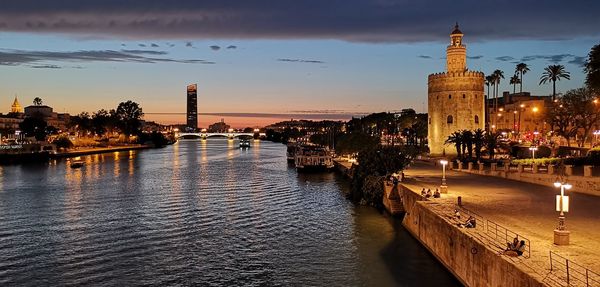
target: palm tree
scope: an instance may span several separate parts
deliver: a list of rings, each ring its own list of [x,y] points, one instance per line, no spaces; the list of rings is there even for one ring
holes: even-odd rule
[[[43,103],[41,98],[37,97],[35,99],[34,97],[33,104],[37,106],[41,106]]]
[[[496,132],[494,133],[490,133],[486,134],[485,139],[485,143],[489,156],[490,159],[493,159],[495,154],[495,150],[498,146],[498,138],[500,137],[500,133]]]
[[[495,103],[495,107],[494,111],[496,111],[498,106],[498,101],[497,99],[499,95],[499,86],[501,79],[504,79],[504,76],[503,71],[502,71],[498,69],[493,72],[493,75],[495,75],[496,86]]]
[[[473,150],[473,133],[469,130],[462,130],[461,133],[463,145],[463,155],[464,155],[468,153],[468,159],[472,158]]]
[[[480,160],[481,156],[481,151],[483,146],[485,142],[485,131],[481,129],[476,129],[473,133],[473,135],[472,140],[475,147],[474,149],[477,160]]]
[[[485,101],[485,119],[486,129],[488,128],[489,122],[489,115],[488,104],[490,97],[490,86],[492,86],[493,88],[495,81],[493,75],[489,75],[485,77],[485,83],[487,87],[487,95]]]
[[[544,84],[551,81],[553,83],[553,87],[552,100],[555,101],[556,95],[556,81],[561,79],[561,78],[565,79],[570,80],[570,72],[566,71],[564,65],[550,65],[545,68],[540,79],[539,85]]]
[[[460,131],[455,131],[446,139],[445,144],[454,144],[456,149],[458,158],[461,158],[462,144],[463,144],[462,139],[462,135]]]
[[[516,84],[520,84],[521,82],[521,81],[516,73],[515,75],[513,75],[510,79],[510,84],[513,85],[513,95],[516,91]]]
[[[530,70],[527,64],[523,63],[520,63],[516,65],[515,73],[518,74],[520,74],[520,83],[519,81],[520,87],[520,93],[522,93],[522,90],[523,76],[527,71],[531,71]]]

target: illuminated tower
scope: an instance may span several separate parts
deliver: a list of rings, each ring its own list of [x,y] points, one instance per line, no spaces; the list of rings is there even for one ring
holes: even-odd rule
[[[197,98],[197,84],[192,84],[187,86],[187,123],[186,127],[187,131],[192,132],[196,132],[198,128],[198,121]]]
[[[19,102],[18,101],[16,95],[13,103],[11,107],[11,113],[23,113],[23,109]]]
[[[432,74],[428,76],[428,143],[431,155],[439,155],[456,154],[456,150],[453,145],[445,145],[448,136],[457,130],[472,130],[485,128],[484,89],[484,76],[482,72],[468,70],[466,64],[466,47],[462,42],[463,34],[456,25],[450,36],[450,44],[447,48],[447,72]]]

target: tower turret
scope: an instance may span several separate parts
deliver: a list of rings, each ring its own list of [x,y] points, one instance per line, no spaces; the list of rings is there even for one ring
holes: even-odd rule
[[[462,72],[466,71],[466,46],[462,44],[463,33],[459,29],[458,23],[456,23],[455,27],[450,36],[450,44],[447,48],[447,71],[451,73]]]

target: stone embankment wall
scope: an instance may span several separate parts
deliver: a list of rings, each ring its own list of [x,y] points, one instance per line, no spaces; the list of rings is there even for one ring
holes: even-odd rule
[[[433,206],[441,204],[435,201],[424,201],[420,195],[402,185],[402,199],[406,212],[403,222],[404,227],[415,237],[451,272],[466,286],[489,286],[524,287],[545,286],[539,280],[516,267],[513,263],[506,260],[495,251],[488,248],[460,228],[444,219],[441,214],[437,214]]]
[[[394,186],[390,181],[384,181],[384,185],[383,204],[385,208],[390,214],[395,216],[404,213],[404,207],[402,203],[402,198],[400,192],[402,187],[399,185]]]

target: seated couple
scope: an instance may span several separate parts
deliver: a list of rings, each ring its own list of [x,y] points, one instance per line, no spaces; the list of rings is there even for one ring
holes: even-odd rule
[[[504,254],[513,257],[517,257],[523,255],[523,254],[525,250],[525,245],[526,245],[524,240],[519,241],[517,237],[515,237],[512,243],[507,243],[507,248],[499,254]]]

